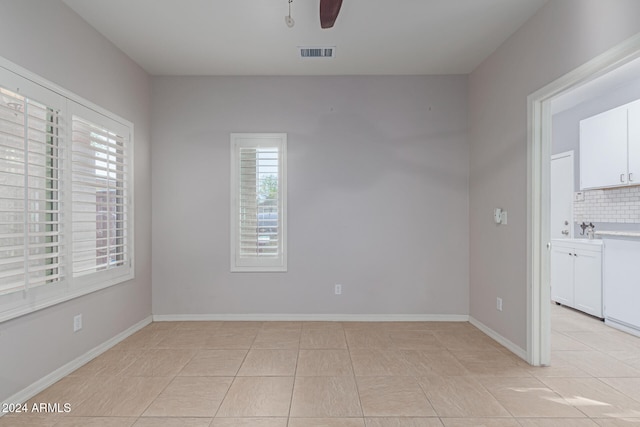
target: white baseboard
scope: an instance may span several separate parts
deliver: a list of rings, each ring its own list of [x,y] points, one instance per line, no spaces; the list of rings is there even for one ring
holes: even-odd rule
[[[469,322],[484,333],[503,346],[522,359],[526,361],[528,360],[526,351],[490,328],[471,316],[469,316]]]
[[[33,383],[24,389],[6,399],[5,402],[18,403],[23,403],[90,361],[152,322],[152,316],[148,317],[139,322],[122,332],[73,360]],[[0,410],[0,416],[4,415]]]
[[[611,318],[605,318],[605,324],[611,327],[633,335],[640,338],[640,330],[639,330],[624,323]]]
[[[370,322],[442,322],[465,322],[469,320],[469,315],[450,315],[436,314],[432,315],[412,314],[174,314],[172,315],[153,315],[153,321],[157,322],[170,321],[342,321],[347,322],[351,321]]]

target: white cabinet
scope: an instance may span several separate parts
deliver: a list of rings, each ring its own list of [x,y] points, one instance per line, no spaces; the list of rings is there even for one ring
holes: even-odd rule
[[[553,242],[551,252],[551,290],[552,300],[567,306],[574,307],[574,268],[573,247],[554,243]]]
[[[615,187],[640,184],[640,101],[636,101],[580,121],[580,189],[586,189]]]
[[[603,298],[602,275],[602,253],[599,247],[600,251],[583,250],[575,248],[574,257],[574,308],[600,318],[603,318]]]
[[[627,131],[627,108],[620,107],[580,121],[580,189],[585,189],[610,187],[626,185],[628,180],[627,171],[628,156]]]
[[[640,240],[605,239],[604,274],[605,319],[607,323],[640,336],[640,277],[638,273],[638,263],[640,259]]]
[[[629,106],[628,113],[628,175],[630,184],[640,184],[640,102],[635,102]]]
[[[571,239],[552,240],[551,261],[551,290],[552,300],[567,306],[572,307],[597,317],[603,318],[602,303],[602,241],[595,241],[581,242]]]

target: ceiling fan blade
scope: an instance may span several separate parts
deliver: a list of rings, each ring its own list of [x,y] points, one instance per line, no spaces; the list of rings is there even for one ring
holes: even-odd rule
[[[342,0],[320,0],[320,14],[321,28],[325,29],[333,27],[339,13],[342,4]]]

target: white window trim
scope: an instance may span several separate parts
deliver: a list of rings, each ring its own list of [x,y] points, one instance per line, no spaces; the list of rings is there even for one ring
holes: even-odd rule
[[[230,138],[231,166],[230,192],[231,196],[230,211],[231,224],[230,229],[230,272],[287,272],[287,133],[232,133]],[[279,204],[280,252],[278,257],[263,259],[252,258],[248,259],[239,259],[239,247],[237,237],[239,233],[239,187],[240,181],[239,176],[238,157],[239,147],[279,147]],[[260,141],[247,143],[247,140]]]
[[[29,97],[29,89],[44,90],[65,98],[62,103],[64,110],[68,110],[69,101],[79,104],[95,112],[119,123],[129,129],[129,157],[128,198],[130,204],[128,245],[130,253],[130,259],[129,268],[117,271],[117,269],[99,277],[88,277],[83,280],[72,280],[71,271],[67,271],[66,276],[62,281],[45,286],[41,286],[29,290],[0,295],[0,323],[85,295],[128,281],[135,277],[135,233],[134,226],[135,222],[134,189],[134,127],[133,123],[63,88],[0,56],[0,71],[8,76],[7,82],[2,82],[11,90],[11,86],[16,86],[13,90]],[[63,136],[66,145],[71,139],[70,116],[67,111],[63,117],[65,128]],[[65,228],[70,229],[70,223],[64,222]],[[64,197],[68,197],[68,190]]]

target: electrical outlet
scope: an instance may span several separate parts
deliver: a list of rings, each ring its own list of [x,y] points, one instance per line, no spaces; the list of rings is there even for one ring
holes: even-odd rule
[[[503,309],[503,302],[502,298],[498,297],[496,307],[498,311],[502,311]]]
[[[77,332],[82,329],[82,314],[77,314],[79,315],[74,316],[73,323],[73,331],[76,332]]]
[[[341,295],[342,291],[342,285],[340,284],[335,284],[335,288],[334,289],[335,295]]]

